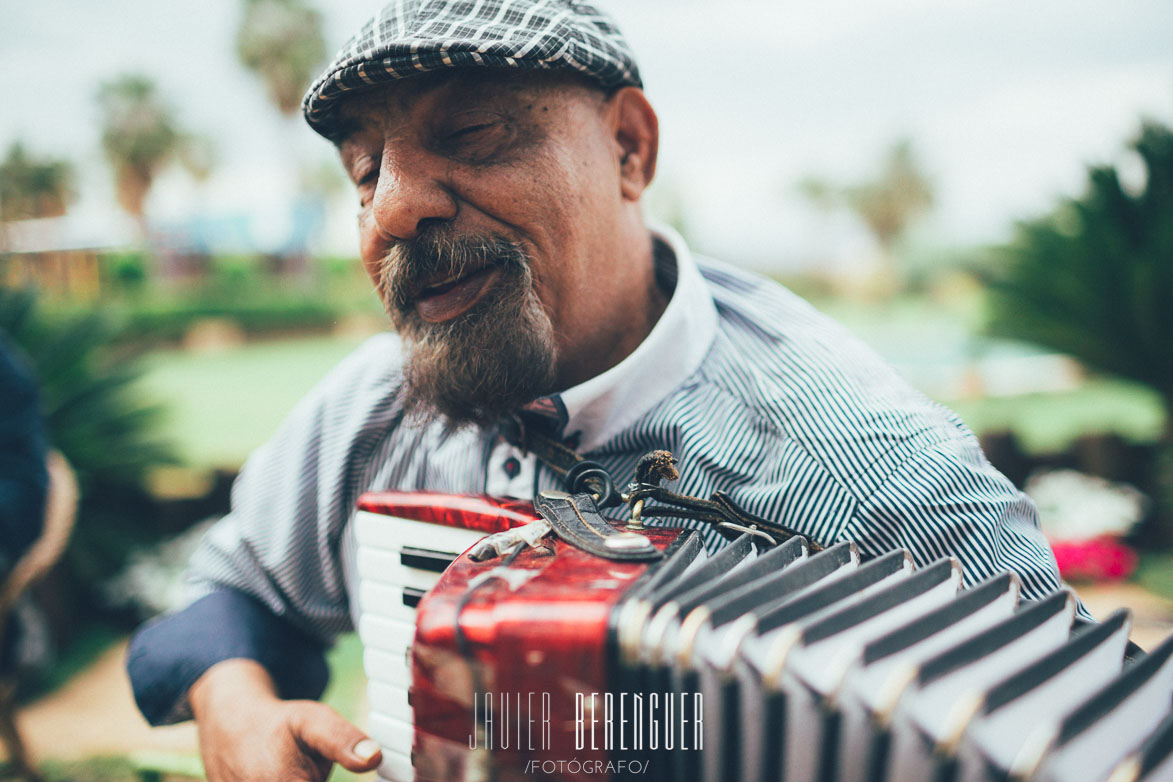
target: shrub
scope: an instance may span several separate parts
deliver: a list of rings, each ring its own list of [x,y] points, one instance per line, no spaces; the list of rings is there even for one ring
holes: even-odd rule
[[[41,400],[51,444],[65,455],[75,470],[82,492],[76,529],[66,557],[65,577],[70,591],[68,608],[75,612],[102,610],[96,587],[121,569],[132,548],[158,536],[151,510],[152,505],[142,485],[148,471],[156,465],[173,461],[171,449],[156,436],[161,409],[140,399],[134,388],[140,374],[133,359],[111,348],[118,334],[110,320],[98,313],[51,317],[42,314],[32,291],[0,288],[0,327],[29,357],[40,384]]]

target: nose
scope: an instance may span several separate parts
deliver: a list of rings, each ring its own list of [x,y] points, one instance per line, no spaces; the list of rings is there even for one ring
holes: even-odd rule
[[[426,153],[395,155],[388,150],[384,155],[382,166],[372,203],[372,211],[375,224],[383,236],[390,240],[409,240],[415,238],[425,225],[431,222],[446,222],[455,218],[458,210],[457,200],[444,180],[444,173],[447,169],[443,162]]]

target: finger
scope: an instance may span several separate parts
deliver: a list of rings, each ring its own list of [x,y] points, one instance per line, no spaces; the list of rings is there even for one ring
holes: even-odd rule
[[[290,719],[291,727],[299,742],[325,759],[339,764],[352,772],[361,772],[374,769],[381,760],[381,751],[377,743],[370,739],[361,731],[331,708],[320,703],[304,703],[297,706]]]

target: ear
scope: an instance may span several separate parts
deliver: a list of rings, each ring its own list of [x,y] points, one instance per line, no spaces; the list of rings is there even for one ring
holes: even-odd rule
[[[608,98],[612,115],[612,127],[617,147],[621,195],[628,200],[638,200],[653,178],[655,172],[658,149],[658,118],[641,89],[634,87],[624,87]]]

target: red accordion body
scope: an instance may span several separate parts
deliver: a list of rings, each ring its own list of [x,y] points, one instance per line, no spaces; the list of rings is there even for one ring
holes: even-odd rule
[[[476,764],[493,763],[495,778],[532,778],[543,761],[554,762],[562,779],[597,779],[609,756],[600,735],[589,732],[592,700],[575,700],[581,695],[608,691],[607,658],[614,654],[613,611],[625,592],[650,569],[647,563],[606,561],[551,537],[548,550],[526,548],[493,576],[502,561],[474,562],[464,552],[447,566],[436,583],[418,603],[410,672],[410,703],[414,720],[411,758],[416,780],[477,779]],[[480,496],[387,492],[363,495],[359,511],[399,520],[407,520],[492,534],[539,519],[531,503]],[[681,538],[682,529],[663,528],[644,531],[656,547],[666,549]],[[411,542],[410,551],[427,547],[425,540]]]

